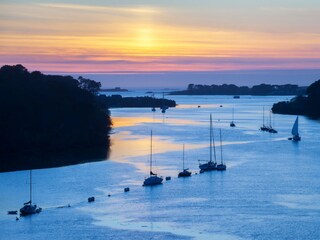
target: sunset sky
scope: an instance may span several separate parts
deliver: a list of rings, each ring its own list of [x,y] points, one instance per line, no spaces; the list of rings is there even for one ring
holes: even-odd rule
[[[169,1],[165,0],[125,1],[74,1],[14,1],[1,0],[0,50],[0,65],[22,63],[30,70],[38,70],[48,73],[73,73],[77,74],[94,73],[109,73],[105,76],[141,74],[146,75],[163,73],[212,72],[212,74],[245,72],[258,73],[274,73],[280,71],[282,75],[288,73],[292,75],[292,70],[301,70],[311,77],[305,81],[318,80],[310,78],[320,77],[320,28],[319,24],[320,8],[320,0],[224,0],[201,0]]]

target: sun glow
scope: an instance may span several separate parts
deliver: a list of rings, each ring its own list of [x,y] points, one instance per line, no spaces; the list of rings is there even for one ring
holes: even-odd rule
[[[142,49],[150,49],[155,47],[156,45],[156,41],[154,37],[153,31],[150,29],[144,28],[140,28],[142,29],[138,29],[137,34],[137,45]]]
[[[303,68],[318,68],[320,60],[320,31],[311,31],[314,22],[310,22],[308,31],[301,31],[293,28],[292,23],[286,28],[291,31],[281,31],[275,26],[275,31],[269,31],[269,25],[263,22],[259,25],[259,29],[242,27],[233,28],[234,20],[215,14],[216,10],[208,9],[200,14],[196,9],[172,9],[153,6],[126,5],[114,4],[101,6],[92,4],[18,4],[0,3],[0,7],[4,10],[2,14],[2,29],[0,33],[0,64],[15,64],[20,63],[33,70],[65,72],[106,72],[129,71],[197,71],[258,69]],[[278,8],[278,15],[290,14],[286,11],[282,13]],[[241,10],[237,22],[241,23]],[[220,21],[221,27],[215,24]],[[270,14],[261,10],[263,14]],[[245,26],[252,25],[246,22]],[[260,30],[265,27],[265,31]]]

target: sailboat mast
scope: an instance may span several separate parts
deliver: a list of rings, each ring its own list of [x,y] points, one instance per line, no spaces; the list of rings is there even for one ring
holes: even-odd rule
[[[29,179],[30,183],[30,205],[32,201],[32,170],[30,170],[30,181]]]
[[[213,145],[214,155],[215,164],[217,162],[216,159],[216,154],[215,143],[213,131],[212,126],[212,119],[211,122],[211,130],[210,128],[212,139],[211,137],[212,141],[211,139],[212,143],[211,145]]]
[[[272,128],[271,121],[271,109],[269,112],[269,122],[270,128]]]
[[[222,140],[221,131],[221,127],[220,129],[220,143],[221,157],[221,164],[223,164],[223,160],[222,147]]]
[[[234,120],[234,108],[232,108],[232,123]]]
[[[184,153],[185,145],[183,143],[183,171],[184,169]]]
[[[152,129],[151,132],[151,137],[150,152],[150,175],[151,177],[152,169]]]
[[[210,163],[212,160],[212,116],[210,113]]]
[[[265,120],[264,116],[265,112],[264,105],[263,108],[263,126],[265,126]]]

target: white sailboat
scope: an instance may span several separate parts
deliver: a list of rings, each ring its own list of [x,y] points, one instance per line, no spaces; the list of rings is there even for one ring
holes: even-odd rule
[[[151,132],[151,137],[150,154],[150,173],[149,171],[150,176],[144,180],[143,186],[148,186],[157,185],[162,183],[163,179],[162,177],[158,177],[157,174],[153,173],[152,170],[152,130]]]
[[[201,164],[201,160],[198,160],[199,162],[200,173],[202,173],[206,171],[209,171],[216,170],[217,162],[216,164],[216,152],[215,148],[213,132],[212,127],[212,115],[210,114],[210,147],[210,158],[208,162]],[[214,159],[215,161],[212,161],[212,148],[214,151]]]
[[[216,169],[220,171],[222,171],[226,170],[226,164],[223,163],[223,159],[222,148],[222,139],[221,128],[220,130],[220,144],[221,156],[221,160],[220,164],[217,164]]]
[[[232,120],[230,124],[230,127],[236,127],[235,123],[234,122],[234,108],[232,108]]]
[[[187,170],[189,169],[187,168],[185,168],[184,163],[184,143],[183,145],[183,166],[182,170],[178,175],[178,177],[186,177],[191,176],[191,172]]]
[[[292,137],[288,139],[290,140],[295,141],[300,141],[301,139],[300,135],[299,134],[298,127],[299,117],[297,116],[295,121],[293,125],[291,133],[292,133]]]
[[[37,207],[37,205],[33,205],[32,202],[32,170],[30,170],[30,177],[29,181],[30,185],[30,192],[29,194],[30,198],[28,202],[24,203],[24,205],[20,210],[20,215],[23,216],[29,215],[41,212],[42,209]]]

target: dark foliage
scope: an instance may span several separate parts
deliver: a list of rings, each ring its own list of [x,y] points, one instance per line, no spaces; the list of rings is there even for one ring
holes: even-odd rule
[[[88,79],[80,79],[80,82],[69,76],[65,76],[45,75],[37,71],[30,73],[23,65],[7,66],[7,65],[0,68],[0,163],[0,171],[5,167],[3,163],[9,164],[11,163],[19,169],[20,156],[28,157],[59,154],[73,150],[98,147],[107,148],[109,144],[108,135],[111,125],[111,121],[107,110],[104,105],[100,104],[95,95],[100,84]]]
[[[320,80],[318,80],[310,85],[307,89],[306,92],[307,96],[303,96],[301,95],[294,98],[289,101],[284,102],[279,102],[273,105],[272,110],[275,113],[285,114],[300,115],[306,115],[312,118],[316,119],[320,118]]]
[[[111,95],[113,96],[100,95],[99,98],[100,101],[106,104],[108,108],[129,107],[160,107],[164,106],[171,107],[175,107],[177,103],[173,100],[163,99],[158,99],[150,97],[123,97],[120,95]]]
[[[239,87],[233,84],[213,85],[201,85],[189,84],[187,90],[171,92],[170,95],[291,95],[304,94],[306,87],[300,87],[297,85],[288,84],[284,85],[276,85],[262,84],[254,86],[251,88],[244,86]]]

